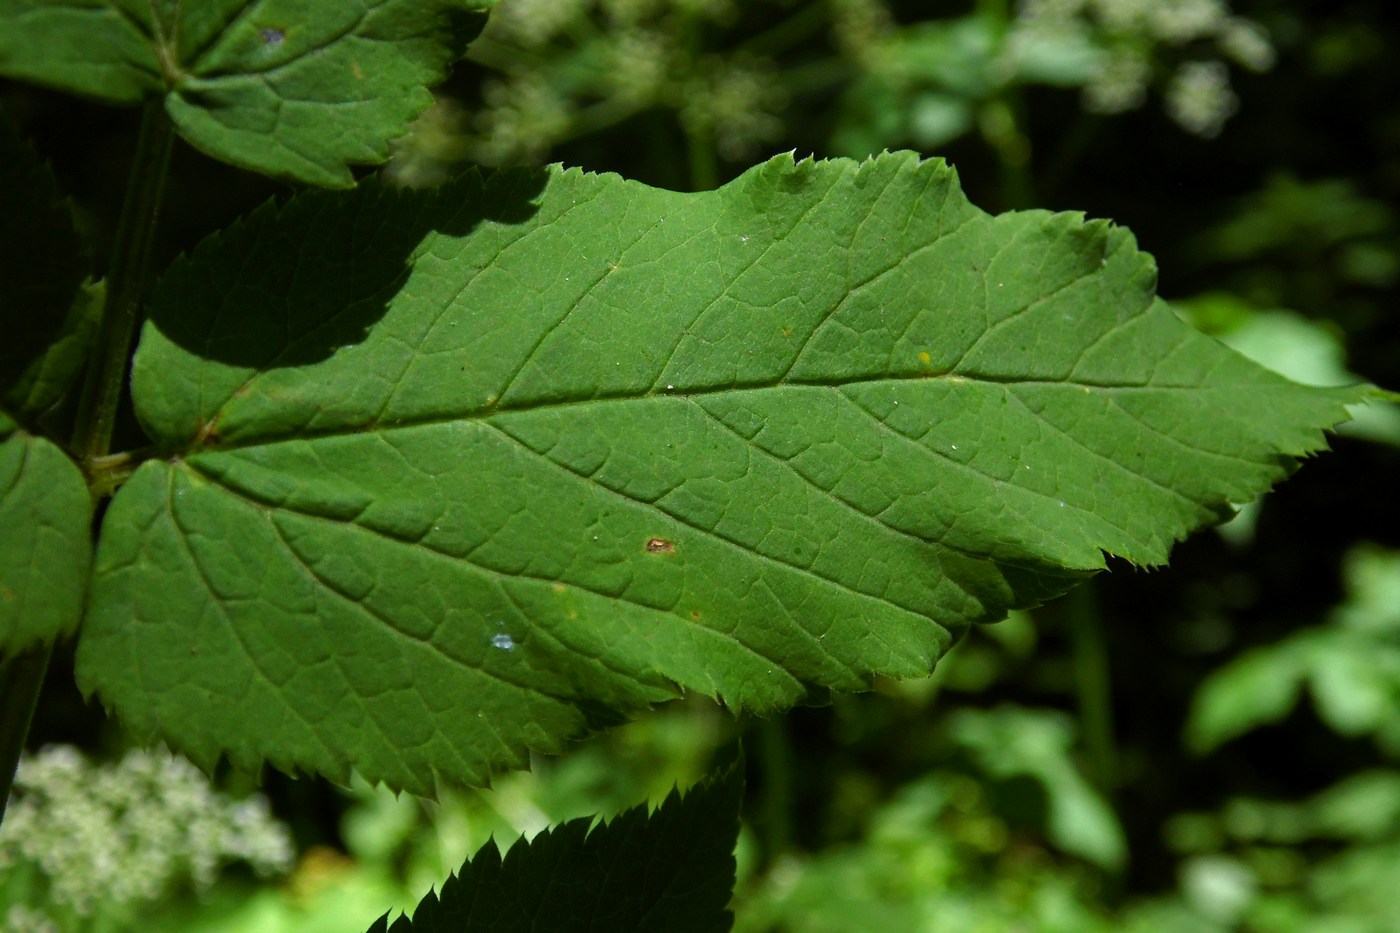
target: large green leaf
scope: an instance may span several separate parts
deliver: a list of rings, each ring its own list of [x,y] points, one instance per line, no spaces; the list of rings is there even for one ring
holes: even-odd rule
[[[591,819],[577,819],[545,831],[527,843],[521,838],[502,858],[494,841],[490,841],[443,885],[441,894],[429,893],[415,909],[412,920],[400,915],[390,926],[387,915],[371,926],[368,933],[431,933],[460,930],[525,933],[607,930],[664,933],[724,933],[732,928],[734,916],[727,908],[735,882],[735,857],[743,783],[741,760],[736,757],[682,797],[675,791],[652,813],[640,805],[590,829]]]
[[[924,676],[965,626],[1057,594],[1104,565],[1104,550],[1144,565],[1165,561],[1172,543],[1281,479],[1361,391],[1297,387],[1190,329],[1153,297],[1154,267],[1124,229],[1035,211],[991,217],[966,202],[950,168],[901,153],[858,164],[774,159],[714,193],[682,195],[572,170],[467,177],[434,193],[308,193],[208,241],[161,283],[136,361],[132,387],[141,420],[168,455],[145,464],[118,494],[106,517],[78,674],[141,734],[160,735],[205,765],[222,753],[250,768],[262,760],[426,792],[437,773],[471,781],[639,705],[689,688],[762,712],[792,706],[813,686],[860,690],[876,675]]]
[[[350,186],[349,163],[379,163],[389,158],[388,142],[432,102],[426,86],[440,81],[484,22],[484,13],[496,0],[300,0],[0,0],[0,72],[117,104],[131,104],[163,95],[169,115],[185,140],[214,157],[253,170],[325,186]]]
[[[91,560],[91,501],[85,481],[74,463],[53,443],[21,432],[12,420],[0,412],[0,655],[12,655],[72,632],[80,619]]]

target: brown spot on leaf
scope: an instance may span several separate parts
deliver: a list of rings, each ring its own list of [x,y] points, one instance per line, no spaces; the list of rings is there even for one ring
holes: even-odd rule
[[[672,553],[676,550],[674,543],[659,537],[652,537],[645,543],[645,548],[648,553]]]

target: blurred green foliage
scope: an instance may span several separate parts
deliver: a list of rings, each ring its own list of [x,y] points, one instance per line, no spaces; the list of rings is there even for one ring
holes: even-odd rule
[[[759,931],[1380,931],[1400,928],[1400,660],[1400,422],[1395,406],[1371,406],[1319,462],[1230,525],[1178,547],[1169,572],[1145,575],[1117,564],[1081,595],[970,633],[929,681],[891,685],[795,712],[779,723],[735,722],[710,703],[688,700],[498,781],[491,791],[447,794],[431,803],[372,789],[274,780],[268,794],[300,845],[296,868],[277,884],[231,873],[202,893],[175,887],[145,929],[299,931],[359,929],[389,906],[407,907],[493,834],[502,842],[574,816],[616,812],[700,777],[715,749],[742,733],[750,758],[749,822],[740,843],[739,930]],[[709,188],[774,150],[856,155],[907,145],[951,158],[977,204],[1081,209],[1127,223],[1161,263],[1163,294],[1197,326],[1303,382],[1400,384],[1400,63],[1389,51],[1400,38],[1383,0],[1236,0],[984,0],[938,3],[910,0],[504,0],[486,32],[387,169],[403,185],[434,185],[467,162],[565,161],[678,188]],[[50,153],[99,250],[118,206],[84,194],[113,189],[132,130],[106,111],[3,85],[0,95]],[[177,154],[167,252],[277,190],[185,153]],[[66,684],[53,684],[31,740],[106,745]],[[66,142],[95,135],[99,145],[81,150]]]

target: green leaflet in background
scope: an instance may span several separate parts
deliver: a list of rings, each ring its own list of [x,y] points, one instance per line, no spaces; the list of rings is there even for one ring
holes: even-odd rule
[[[967,750],[983,772],[995,779],[1022,777],[1034,780],[1044,796],[1046,813],[1045,835],[1057,847],[1110,871],[1120,871],[1127,857],[1127,842],[1112,808],[1074,766],[1072,752],[1075,737],[1071,721],[1050,711],[1025,708],[1004,704],[992,709],[960,709],[951,714],[946,725],[950,740]]]
[[[481,27],[494,0],[370,0],[349,4],[334,0],[199,0],[0,0],[0,73],[117,104],[131,105],[160,95],[181,136],[207,154],[240,167],[316,185],[342,187],[354,184],[348,164],[384,162],[389,156],[388,143],[432,102],[426,86],[439,82]]]
[[[743,783],[742,758],[733,758],[683,796],[674,790],[653,813],[642,804],[590,829],[591,819],[576,819],[544,831],[528,842],[522,839],[510,847],[503,860],[495,843],[489,842],[435,893],[429,893],[415,909],[412,921],[402,915],[389,925],[387,915],[371,926],[368,933],[410,933],[441,930],[488,930],[498,933],[581,930],[653,931],[657,933],[724,933],[732,928],[733,914],[727,909],[735,882],[735,857]]]
[[[80,620],[91,560],[91,501],[85,481],[74,463],[52,442],[23,433],[4,413],[0,413],[0,655],[12,655],[71,633]]]
[[[159,735],[207,767],[224,753],[242,767],[271,763],[428,793],[437,777],[470,781],[683,688],[718,696],[734,707],[774,712],[800,702],[810,687],[861,690],[877,675],[922,677],[966,625],[1054,596],[1103,566],[1104,550],[1145,566],[1165,562],[1172,543],[1281,480],[1365,390],[1298,387],[1190,329],[1154,298],[1155,268],[1124,229],[1035,211],[992,217],[968,204],[948,167],[901,152],[862,163],[771,160],[715,192],[682,195],[576,170],[470,175],[433,193],[311,192],[214,237],[165,276],[136,360],[132,388],[139,416],[167,457],[145,464],[108,510],[78,675],[142,737]]]
[[[90,340],[97,302],[92,302],[93,288],[82,288],[87,262],[67,205],[60,201],[52,175],[4,112],[0,110],[0,201],[10,222],[0,228],[0,409],[27,416],[37,415],[61,394],[79,371]]]
[[[65,436],[71,428],[66,424],[49,425],[46,416],[71,388],[76,389],[96,333],[105,296],[105,283],[88,281],[80,287],[46,350],[37,357],[12,380],[4,399],[5,406],[11,410],[29,414],[53,436]]]

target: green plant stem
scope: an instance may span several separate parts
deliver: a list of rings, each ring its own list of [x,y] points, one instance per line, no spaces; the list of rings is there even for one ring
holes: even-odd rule
[[[1110,797],[1118,775],[1116,751],[1113,736],[1112,698],[1108,657],[1103,625],[1092,582],[1078,586],[1063,598],[1071,636],[1075,686],[1080,714],[1080,723],[1091,779],[1101,792]]]
[[[19,760],[53,649],[51,643],[38,646],[20,654],[0,660],[0,824],[3,819]]]
[[[1007,88],[998,96],[984,103],[979,111],[978,122],[983,138],[996,155],[1000,172],[1002,197],[1006,208],[1020,210],[1032,208],[1037,203],[1029,166],[1031,153],[1029,140],[1021,128],[1024,124],[1023,107],[1020,96],[1013,88]]]
[[[830,26],[832,14],[827,4],[814,3],[798,8],[796,13],[787,17],[768,29],[751,37],[739,45],[739,50],[753,55],[772,56],[789,51],[818,36]]]
[[[73,440],[73,451],[89,476],[94,463],[109,453],[117,410],[125,388],[132,342],[142,316],[144,294],[150,270],[150,251],[165,184],[174,131],[160,101],[149,101],[144,107],[140,132],[108,272],[106,301],[83,389]]]
[[[147,447],[142,449],[97,457],[90,461],[89,488],[95,500],[112,495],[141,464],[155,454],[155,447]]]
[[[791,757],[784,721],[780,716],[763,718],[757,725],[760,738],[759,750],[763,787],[761,800],[762,828],[765,861],[770,864],[790,848],[792,841],[792,803],[793,795]]]
[[[717,187],[719,182],[718,166],[711,137],[703,131],[687,129],[686,133],[687,149],[687,163],[689,170],[689,186],[692,191],[709,191]]]
[[[715,129],[710,119],[705,119],[704,127],[682,120],[686,144],[686,161],[690,191],[696,192],[711,190],[718,186],[719,178],[718,164],[714,145]],[[691,61],[699,62],[704,52],[702,24],[697,17],[685,17],[680,29],[681,43],[687,50]]]

